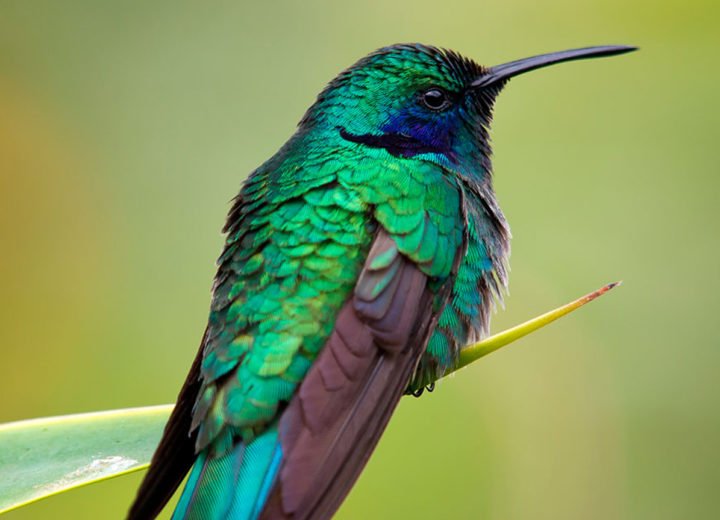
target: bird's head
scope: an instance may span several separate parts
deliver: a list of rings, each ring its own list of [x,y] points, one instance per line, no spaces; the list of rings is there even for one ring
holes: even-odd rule
[[[631,51],[634,47],[618,46],[593,47],[553,53],[520,60],[489,68],[480,65],[451,51],[417,44],[385,47],[365,57],[334,79],[318,97],[317,101],[307,112],[300,124],[301,131],[334,134],[351,145],[384,150],[395,156],[433,162],[464,175],[482,176],[490,170],[488,128],[495,98],[510,78],[519,74],[564,61],[618,54]]]

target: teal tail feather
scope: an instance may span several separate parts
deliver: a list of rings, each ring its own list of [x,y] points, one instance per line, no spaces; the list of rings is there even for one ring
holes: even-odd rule
[[[258,518],[263,508],[276,477],[282,458],[282,453],[278,438],[277,424],[248,444],[239,443],[229,453],[217,458],[211,458],[208,448],[199,455],[192,469],[185,487],[174,512],[171,520],[254,520]]]

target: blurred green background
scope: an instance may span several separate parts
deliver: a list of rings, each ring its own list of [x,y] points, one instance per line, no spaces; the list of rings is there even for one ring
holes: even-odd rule
[[[204,328],[223,218],[244,177],[283,143],[315,95],[337,72],[371,50],[393,42],[418,41],[452,48],[489,65],[533,54],[592,44],[619,43],[641,45],[641,52],[612,59],[562,65],[515,79],[498,100],[494,129],[496,190],[514,232],[510,295],[492,323],[494,331],[516,323],[613,280],[624,279],[625,285],[582,311],[444,381],[433,395],[404,399],[368,467],[339,514],[338,518],[631,519],[709,518],[717,514],[720,479],[720,347],[717,334],[719,233],[718,68],[720,4],[714,0],[549,0],[316,2],[4,1],[0,4],[0,381],[0,421],[173,401],[192,359]],[[141,476],[133,475],[75,491],[10,514],[8,518],[122,518]]]

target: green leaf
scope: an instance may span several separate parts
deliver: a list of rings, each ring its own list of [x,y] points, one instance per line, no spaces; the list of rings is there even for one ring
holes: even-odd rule
[[[29,420],[0,425],[0,514],[64,491],[146,468],[159,440],[173,405],[157,406]]]
[[[173,405],[157,406],[63,416],[22,421],[0,425],[0,496],[0,514],[64,491],[147,468]],[[607,285],[575,301],[462,349],[457,370],[583,306],[616,286],[620,282]]]

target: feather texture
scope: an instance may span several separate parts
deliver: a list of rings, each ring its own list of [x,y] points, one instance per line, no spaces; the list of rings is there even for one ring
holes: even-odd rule
[[[212,457],[209,448],[199,455],[173,515],[173,520],[249,520],[257,518],[276,477],[282,457],[282,453],[278,440],[277,425],[269,428],[247,445],[241,442],[237,443],[232,450],[219,457]]]
[[[491,189],[487,128],[493,93],[475,94],[466,88],[484,69],[454,53],[420,45],[401,45],[383,49],[363,59],[334,80],[305,115],[292,139],[248,178],[232,207],[224,230],[227,234],[214,283],[208,326],[196,360],[128,518],[136,520],[155,517],[195,461],[174,518],[283,519],[323,519],[332,516],[363,468],[404,392],[420,390],[431,379],[454,365],[461,343],[485,328],[493,293],[504,283],[508,233]],[[442,88],[455,103],[449,111],[430,110],[419,101],[424,88]]]
[[[379,439],[423,352],[429,331],[436,318],[431,306],[435,295],[427,288],[428,277],[413,263],[399,253],[395,241],[382,229],[378,234],[357,283],[354,294],[341,311],[332,334],[280,421],[280,438],[284,455],[277,483],[261,517],[267,519],[291,518],[296,520],[329,517],[343,499],[358,476]],[[385,275],[391,275],[392,281],[385,281]]]

